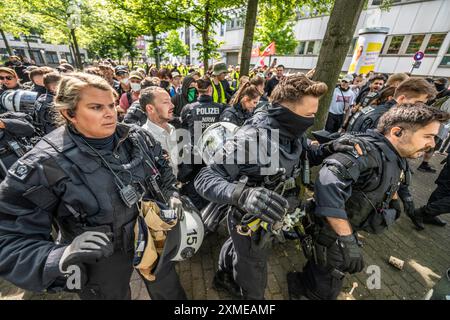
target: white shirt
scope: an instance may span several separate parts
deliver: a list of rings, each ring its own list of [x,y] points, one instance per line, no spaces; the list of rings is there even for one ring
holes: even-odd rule
[[[329,109],[329,112],[338,115],[340,115],[344,113],[344,108],[345,106],[349,106],[353,104],[356,97],[353,91],[350,89],[346,91],[341,90],[339,86],[335,88]]]
[[[143,128],[151,133],[156,140],[161,143],[163,149],[167,151],[170,157],[170,164],[174,173],[177,177],[178,170],[177,166],[178,162],[177,160],[178,155],[177,140],[176,141],[175,127],[170,124],[167,124],[169,131],[157,125],[148,119],[147,118],[147,122],[141,127]]]

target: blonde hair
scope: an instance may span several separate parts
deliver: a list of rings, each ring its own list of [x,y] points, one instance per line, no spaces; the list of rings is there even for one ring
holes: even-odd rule
[[[117,99],[118,95],[105,79],[99,76],[85,73],[70,73],[62,77],[58,85],[54,103],[55,110],[59,116],[56,121],[68,124],[68,120],[62,117],[61,111],[66,109],[69,115],[75,114],[78,103],[81,97],[82,90],[90,87],[99,89],[105,91],[109,91],[113,93],[115,99]]]

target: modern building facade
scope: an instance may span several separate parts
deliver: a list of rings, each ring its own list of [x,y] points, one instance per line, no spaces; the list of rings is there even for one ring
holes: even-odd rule
[[[6,35],[9,45],[14,52],[15,55],[19,55],[35,61],[37,65],[46,65],[55,66],[59,65],[60,59],[66,59],[70,64],[74,64],[74,59],[72,51],[70,47],[66,45],[57,45],[46,43],[43,39],[38,36],[32,35],[25,37],[26,36],[15,37],[6,33]],[[5,58],[9,55],[4,42],[2,38],[0,38],[0,57]],[[83,49],[79,49],[84,62],[87,57],[87,51]]]
[[[412,68],[414,52],[421,51],[426,53],[419,68],[413,70],[413,75],[444,77],[450,77],[450,0],[394,0],[389,10],[385,11],[379,7],[383,0],[369,0],[367,9],[363,11],[360,17],[349,52],[342,69],[345,73],[349,69],[359,30],[366,28],[381,27],[390,29],[375,65],[375,71],[385,73],[410,72]],[[299,43],[294,53],[288,56],[276,56],[278,63],[283,64],[287,69],[305,71],[316,66],[320,50],[325,34],[329,16],[315,16],[311,14],[299,15],[294,30]],[[242,17],[232,18],[225,24],[216,27],[217,39],[224,42],[219,50],[223,60],[232,65],[238,64],[240,60],[240,53],[244,32],[244,22]],[[195,47],[196,43],[200,42],[200,37],[191,28],[190,33],[191,63],[200,63]],[[261,59],[253,58],[252,63],[256,64]],[[266,58],[265,63],[269,64],[269,58]]]

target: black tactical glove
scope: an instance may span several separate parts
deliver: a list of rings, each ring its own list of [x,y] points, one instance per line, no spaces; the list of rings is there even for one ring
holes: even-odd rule
[[[263,187],[257,187],[255,188],[248,188],[244,190],[239,198],[237,206],[252,215],[271,224],[278,221],[282,221],[288,208],[288,201],[280,195]]]
[[[358,245],[356,237],[352,234],[347,236],[339,236],[337,240],[337,244],[341,252],[343,260],[344,266],[344,270],[340,270],[347,272],[351,274],[361,272],[364,268],[364,263],[362,253]]]
[[[366,155],[367,151],[364,143],[361,138],[350,135],[344,135],[339,138],[335,140],[331,141],[326,144],[326,147],[330,153],[346,152],[351,153],[355,153],[361,156]]]
[[[68,266],[73,265],[78,265],[81,263],[94,263],[103,258],[111,256],[114,250],[112,242],[110,241],[105,233],[93,231],[86,231],[75,238],[72,242],[65,250],[60,260],[59,265],[62,272],[66,271]]]

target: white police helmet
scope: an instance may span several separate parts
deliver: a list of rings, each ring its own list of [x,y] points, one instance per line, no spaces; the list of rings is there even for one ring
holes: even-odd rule
[[[228,139],[232,138],[239,127],[232,123],[228,122],[219,122],[210,126],[205,130],[200,138],[197,143],[197,147],[202,156],[204,163],[209,164],[211,163],[213,158],[217,151],[221,150]]]

